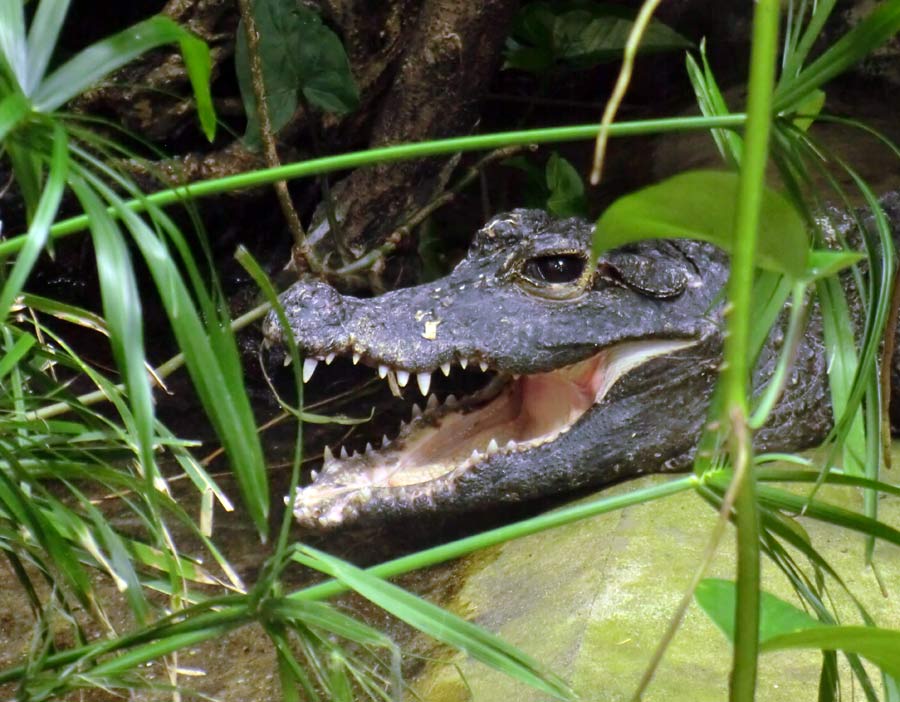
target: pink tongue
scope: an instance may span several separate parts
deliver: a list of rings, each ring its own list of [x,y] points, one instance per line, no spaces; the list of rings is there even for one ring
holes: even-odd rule
[[[521,412],[516,422],[524,439],[537,437],[568,426],[590,408],[602,383],[602,373],[598,373],[604,359],[602,353],[562,371],[526,376],[519,380],[522,394]]]
[[[449,464],[463,462],[475,449],[484,454],[492,438],[502,448],[508,441],[525,442],[555,434],[569,426],[591,407],[603,382],[605,354],[600,354],[561,371],[525,376],[513,381],[494,399],[479,409],[463,414],[451,414],[442,419],[438,430],[428,432],[418,440],[411,441],[396,468],[400,468],[438,463]]]

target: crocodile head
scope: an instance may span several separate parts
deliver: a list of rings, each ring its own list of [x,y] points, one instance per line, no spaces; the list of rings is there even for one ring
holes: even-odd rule
[[[281,296],[292,332],[305,356],[304,375],[307,380],[320,360],[342,354],[371,367],[398,394],[424,395],[425,410],[413,407],[413,419],[377,449],[336,457],[328,449],[312,483],[301,489],[292,509],[300,523],[320,528],[364,520],[433,511],[468,510],[603,483],[640,472],[679,467],[689,453],[703,417],[721,344],[718,293],[728,273],[724,257],[715,247],[688,241],[642,243],[607,253],[593,266],[590,262],[592,225],[580,219],[556,220],[539,211],[518,210],[494,219],[477,233],[467,257],[447,276],[437,281],[367,299],[347,297],[320,281],[300,281]],[[430,393],[433,376],[457,374],[459,367],[485,372],[485,386],[469,395],[437,397]],[[279,343],[284,332],[272,315],[263,328],[269,343]]]

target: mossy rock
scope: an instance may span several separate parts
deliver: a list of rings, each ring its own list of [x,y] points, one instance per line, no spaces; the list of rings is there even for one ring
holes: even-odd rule
[[[447,607],[520,648],[571,684],[583,700],[629,701],[705,552],[718,514],[692,491],[605,515],[499,546],[459,564],[467,573],[464,584]],[[727,699],[732,646],[693,602],[643,700],[690,700],[698,702]],[[880,543],[875,553],[879,574],[889,590],[887,599],[881,592],[873,571],[864,564],[864,539],[859,534],[802,518],[815,548],[829,561],[880,626],[900,629],[900,548]],[[461,654],[448,652],[439,663],[430,663],[413,683],[413,691],[428,702],[529,702],[549,698]],[[814,650],[768,653],[761,658],[757,699],[790,702],[816,701],[822,655]],[[734,578],[734,531],[729,525],[706,577]],[[763,589],[784,599],[799,604],[789,584],[775,565],[763,558]],[[817,497],[848,508],[861,509],[861,498],[857,490],[826,488]],[[844,624],[861,623],[846,594],[834,583],[830,588]],[[900,500],[891,497],[880,501],[879,519],[895,527],[900,526]],[[620,494],[672,478],[654,475],[604,491],[604,495]],[[842,660],[842,684],[851,685],[847,667]],[[878,672],[870,669],[875,684],[880,687]]]

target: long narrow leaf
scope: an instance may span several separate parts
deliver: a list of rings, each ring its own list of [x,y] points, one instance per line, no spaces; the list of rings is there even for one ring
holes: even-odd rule
[[[28,33],[28,56],[27,77],[23,89],[26,94],[30,94],[41,81],[56,47],[59,34],[67,14],[71,0],[40,0]]]
[[[24,95],[18,92],[14,92],[4,97],[0,104],[0,142],[4,141],[9,133],[14,129],[29,112],[31,108],[31,104]]]
[[[23,9],[24,3],[19,0],[0,0],[0,56],[2,60],[0,64],[5,64],[13,73],[12,77],[20,87],[25,85],[27,73],[27,61],[28,63],[24,13]]]
[[[854,626],[826,626],[797,631],[773,637],[762,643],[761,650],[766,651],[801,648],[814,648],[824,650],[840,650],[858,654],[878,665],[883,671],[894,677],[900,677],[900,631],[872,627]]]
[[[784,81],[775,92],[774,99],[776,112],[789,107],[812,91],[857,63],[892,36],[900,29],[900,0],[888,0],[883,2],[867,17],[831,46],[809,66],[793,79]]]
[[[0,292],[0,321],[4,320],[15,298],[19,294],[47,240],[50,227],[55,219],[64,190],[69,168],[68,153],[68,140],[61,124],[55,123],[53,130],[53,146],[48,175],[36,210],[28,231],[28,239],[25,246],[17,258],[14,266]]]
[[[152,479],[157,473],[153,451],[154,425],[154,410],[149,380],[146,374],[140,299],[129,255],[117,223],[108,214],[105,207],[94,190],[80,177],[71,178],[72,187],[82,205],[91,218],[91,231],[96,249],[96,257],[105,317],[109,326],[111,344],[116,361],[124,376],[136,425],[138,451],[151,490]]]
[[[538,663],[503,640],[468,622],[430,603],[343,561],[306,546],[299,548],[297,559],[312,568],[324,572],[349,586],[363,596],[405,622],[437,639],[466,652],[474,658],[531,686],[557,699],[574,700],[574,693],[560,678],[542,671]]]
[[[158,16],[141,22],[119,33],[106,38],[86,48],[48,76],[35,91],[32,97],[37,110],[47,112],[57,109],[98,82],[110,73],[120,68],[147,51],[166,44],[196,38],[169,18]],[[195,45],[191,44],[190,54],[194,73],[199,75],[196,62],[203,63]]]
[[[100,183],[93,183],[111,203],[129,230],[142,253],[153,277],[199,396],[232,463],[246,505],[261,536],[268,532],[269,493],[265,465],[252,411],[239,375],[227,372],[237,361],[229,362],[228,354],[236,354],[235,348],[213,347],[210,340],[211,330],[204,328],[176,263],[155,233],[113,193]],[[218,318],[210,320],[211,325],[219,324]]]

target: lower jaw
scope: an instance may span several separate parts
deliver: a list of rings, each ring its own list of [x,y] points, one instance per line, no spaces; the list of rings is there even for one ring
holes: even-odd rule
[[[696,343],[684,340],[669,341],[652,340],[623,343],[604,349],[588,359],[552,372],[510,378],[500,390],[478,402],[478,394],[464,403],[464,410],[442,406],[430,409],[402,429],[399,436],[380,450],[371,450],[340,460],[326,460],[318,480],[298,493],[297,517],[315,512],[340,521],[342,508],[368,500],[373,491],[395,491],[399,501],[402,494],[425,495],[447,487],[457,477],[499,453],[520,453],[553,441],[566,432],[593,406],[602,399],[617,380],[634,368],[655,357],[671,353]]]

